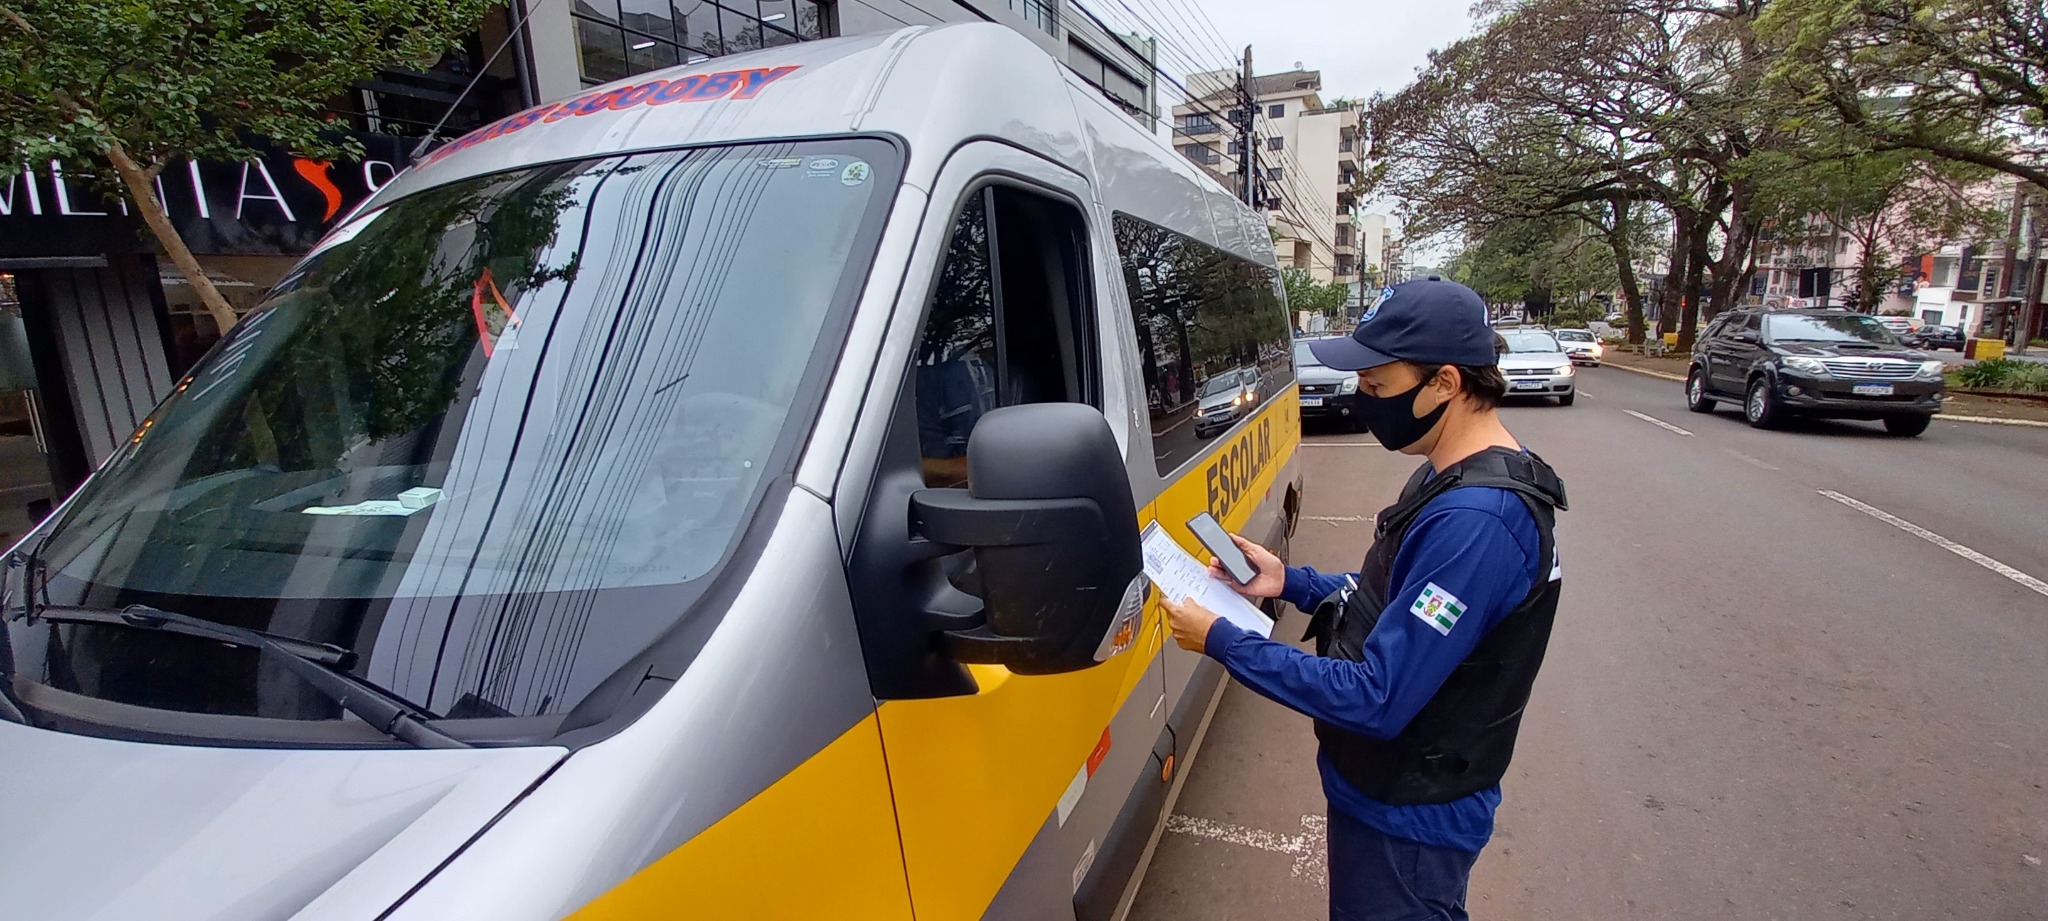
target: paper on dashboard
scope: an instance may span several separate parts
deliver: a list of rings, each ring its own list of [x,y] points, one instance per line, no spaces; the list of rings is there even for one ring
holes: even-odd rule
[[[1155,521],[1147,526],[1142,535],[1144,572],[1165,597],[1178,601],[1188,598],[1243,629],[1261,636],[1270,636],[1274,622],[1226,583],[1211,576],[1205,563],[1185,551]]]

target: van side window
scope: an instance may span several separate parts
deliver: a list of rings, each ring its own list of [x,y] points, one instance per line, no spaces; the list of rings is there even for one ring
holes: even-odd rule
[[[1096,402],[1091,311],[1085,261],[1085,223],[1072,206],[1010,186],[988,186],[972,194],[956,218],[914,359],[914,396],[924,477],[928,487],[964,486],[967,482],[967,445],[975,424],[993,407],[1040,402]]]
[[[1120,213],[1113,216],[1113,226],[1132,305],[1154,439],[1153,451],[1160,474],[1169,473],[1200,454],[1207,443],[1194,420],[1205,390],[1225,386],[1233,373],[1251,384],[1247,393],[1253,404],[1237,415],[1234,426],[1257,415],[1257,410],[1293,379],[1289,324],[1277,274],[1272,268],[1244,259],[1162,227]]]

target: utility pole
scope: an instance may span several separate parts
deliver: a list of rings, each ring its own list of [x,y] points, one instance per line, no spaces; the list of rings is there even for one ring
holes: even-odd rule
[[[1248,44],[1244,52],[1239,84],[1240,118],[1239,122],[1241,195],[1246,206],[1259,207],[1258,198],[1259,172],[1256,167],[1257,160],[1256,139],[1254,128],[1256,121],[1255,98],[1252,91],[1253,81],[1252,47]]]

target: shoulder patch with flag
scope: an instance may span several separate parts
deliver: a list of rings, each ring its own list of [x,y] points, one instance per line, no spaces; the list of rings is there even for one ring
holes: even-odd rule
[[[1411,612],[1441,634],[1447,636],[1465,611],[1465,605],[1453,595],[1433,582],[1429,582],[1411,606]]]

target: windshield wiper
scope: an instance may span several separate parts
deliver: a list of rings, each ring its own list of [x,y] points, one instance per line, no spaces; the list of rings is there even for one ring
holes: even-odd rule
[[[337,646],[270,634],[143,605],[132,605],[121,609],[74,606],[38,605],[26,615],[31,623],[38,619],[58,623],[106,625],[179,634],[276,653],[282,664],[351,713],[390,737],[420,748],[467,748],[474,747],[427,725],[432,716],[385,690],[346,671],[354,652]]]

